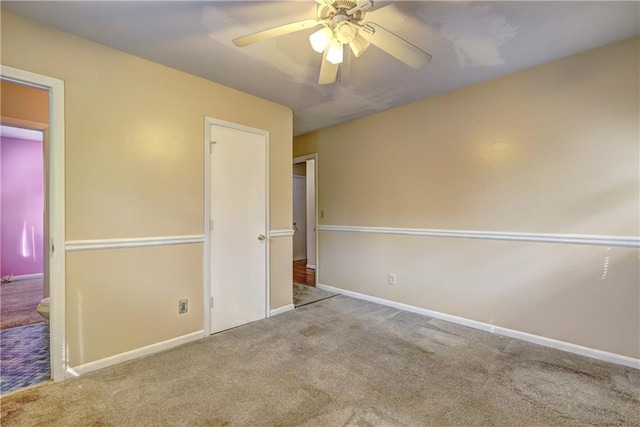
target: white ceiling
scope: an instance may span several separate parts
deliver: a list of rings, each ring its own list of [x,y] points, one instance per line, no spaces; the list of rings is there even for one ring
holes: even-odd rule
[[[417,72],[372,46],[360,57],[343,63],[338,83],[331,85],[317,85],[321,56],[311,49],[307,38],[313,30],[306,30],[242,48],[235,47],[231,42],[233,38],[290,22],[315,17],[315,1],[151,1],[139,2],[127,1],[15,2],[2,0],[2,8],[115,48],[291,107],[294,112],[294,134],[297,135],[435,95],[521,69],[584,51],[640,34],[640,2],[551,1],[445,2],[418,1],[376,2],[374,10],[367,13],[365,21],[378,23],[433,55],[433,61]]]

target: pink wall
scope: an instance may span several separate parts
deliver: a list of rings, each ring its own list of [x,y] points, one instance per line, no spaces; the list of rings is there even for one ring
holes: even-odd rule
[[[14,276],[43,273],[43,211],[44,207],[43,196],[43,143],[39,141],[34,141],[3,137],[0,140],[0,207],[1,211],[0,220],[0,253],[1,275],[13,274]]]

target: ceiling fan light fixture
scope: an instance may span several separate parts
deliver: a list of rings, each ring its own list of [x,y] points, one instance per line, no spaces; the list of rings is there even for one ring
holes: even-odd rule
[[[318,80],[318,84],[330,84],[335,83],[338,71],[344,59],[345,45],[348,44],[355,57],[361,56],[368,48],[370,44],[412,68],[417,70],[427,64],[431,60],[431,55],[396,34],[373,22],[365,22],[365,13],[372,8],[374,0],[315,0],[317,4],[315,19],[306,19],[277,26],[233,39],[233,44],[238,47],[243,47],[266,40],[305,30],[315,31],[308,36],[313,50],[322,53],[320,72]]]
[[[343,46],[339,41],[333,40],[329,46],[326,56],[327,61],[333,64],[339,64],[343,62]]]
[[[349,42],[349,46],[355,57],[359,57],[369,46],[371,44],[358,33],[355,38]]]
[[[321,54],[329,45],[332,39],[332,34],[331,30],[327,27],[323,27],[323,28],[311,34],[309,38],[313,50]]]

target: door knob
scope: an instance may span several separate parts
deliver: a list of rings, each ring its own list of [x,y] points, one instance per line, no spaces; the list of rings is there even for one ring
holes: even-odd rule
[[[265,235],[261,234],[259,234],[257,238],[258,238],[259,241],[264,241],[266,239]]]

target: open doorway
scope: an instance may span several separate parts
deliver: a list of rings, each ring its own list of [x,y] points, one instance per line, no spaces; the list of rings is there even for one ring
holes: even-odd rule
[[[44,182],[43,247],[43,262],[44,268],[43,281],[44,289],[50,293],[49,320],[49,347],[47,352],[51,378],[55,383],[64,380],[66,375],[65,314],[65,179],[64,82],[59,79],[3,65],[0,68],[0,78],[2,86],[1,107],[1,123],[7,126],[40,131],[43,135]],[[8,363],[4,364],[4,358],[9,356],[3,350],[0,376],[6,377]],[[18,388],[26,387],[31,384],[18,383]]]
[[[317,190],[317,157],[316,154],[294,158],[293,163],[293,228],[294,232],[293,239],[293,305],[297,307],[328,298],[335,295],[316,288],[317,278],[317,250],[316,227],[317,223],[316,216]]]
[[[0,354],[2,365],[0,372],[0,393],[6,393],[41,383],[50,379],[48,304],[49,285],[44,276],[45,268],[45,238],[44,234],[45,210],[44,136],[43,131],[0,125],[0,294]],[[47,102],[48,95],[45,91],[44,98]]]
[[[1,71],[2,99],[0,158],[0,185],[2,192],[0,199],[0,257],[2,284],[0,328],[0,394],[5,394],[49,380],[60,381],[64,378],[64,251],[54,251],[54,247],[64,248],[64,140],[63,83],[59,80],[2,65]],[[51,292],[51,310],[46,300]]]
[[[40,302],[48,293],[44,281],[44,139],[42,131],[0,125],[0,277],[2,284],[2,296],[0,316],[0,330],[8,329],[43,322],[43,318],[35,309]]]
[[[316,163],[315,154],[294,159],[293,168],[293,195],[293,271],[294,283],[315,287],[316,283],[316,188],[315,180],[316,172]]]

